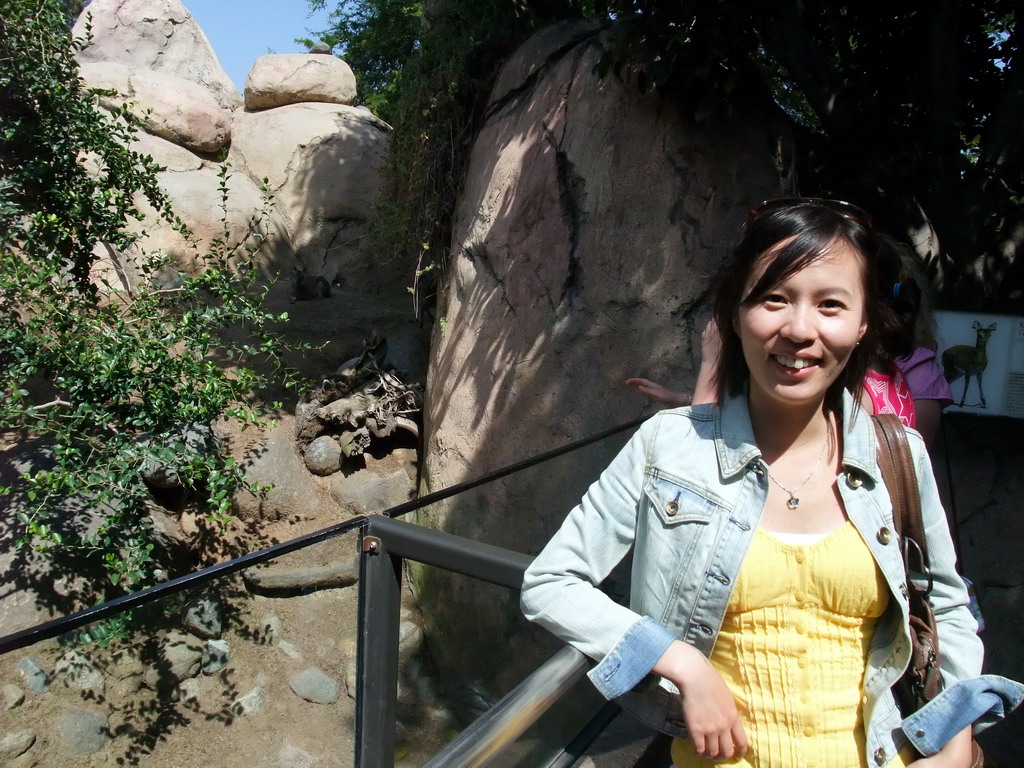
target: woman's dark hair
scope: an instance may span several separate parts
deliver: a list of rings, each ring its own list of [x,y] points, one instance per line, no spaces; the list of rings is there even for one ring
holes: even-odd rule
[[[828,205],[828,201],[797,200],[787,204],[767,206],[762,213],[757,209],[751,213],[730,259],[718,273],[713,313],[721,335],[722,345],[716,380],[719,403],[728,395],[740,395],[750,375],[734,323],[740,308],[753,303],[777,285],[809,264],[833,251],[837,243],[845,243],[862,256],[861,267],[864,285],[867,330],[859,345],[855,348],[842,372],[826,393],[825,409],[834,413],[842,413],[843,390],[857,391],[878,347],[878,330],[880,326],[876,261],[879,240],[869,226]],[[784,246],[774,251],[764,271],[750,290],[744,293],[751,276],[761,264],[761,257],[784,242]]]
[[[888,360],[909,356],[917,345],[917,325],[922,306],[922,291],[912,271],[908,256],[903,251],[903,247],[890,238],[878,234],[879,247],[877,261],[877,272],[879,304],[879,316],[878,335],[881,356]]]

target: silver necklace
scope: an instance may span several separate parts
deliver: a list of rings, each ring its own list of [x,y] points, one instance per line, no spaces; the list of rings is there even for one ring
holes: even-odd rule
[[[769,478],[784,491],[789,494],[789,498],[786,503],[787,508],[791,510],[798,509],[801,500],[795,495],[814,475],[817,471],[823,459],[828,442],[827,434],[818,458],[814,466],[808,476],[797,486],[791,490],[785,486],[767,469]]]

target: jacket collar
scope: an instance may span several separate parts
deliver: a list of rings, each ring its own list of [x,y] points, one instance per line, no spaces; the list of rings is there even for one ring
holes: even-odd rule
[[[723,479],[729,479],[744,470],[753,462],[761,459],[761,453],[754,439],[745,391],[738,396],[726,398],[715,417],[715,441],[719,467]],[[847,391],[843,393],[843,447],[842,464],[845,468],[857,470],[877,482],[880,478],[876,457],[876,438],[870,415],[861,407],[854,408],[853,396]]]

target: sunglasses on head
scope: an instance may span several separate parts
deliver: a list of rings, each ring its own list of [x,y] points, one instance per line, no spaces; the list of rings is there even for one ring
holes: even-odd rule
[[[780,209],[800,205],[813,205],[827,209],[869,229],[873,227],[873,217],[862,208],[854,204],[841,200],[810,197],[786,197],[767,200],[761,203],[750,211],[748,219]]]

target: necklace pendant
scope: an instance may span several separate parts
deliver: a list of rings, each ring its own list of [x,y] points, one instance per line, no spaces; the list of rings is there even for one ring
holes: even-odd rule
[[[785,505],[791,510],[797,509],[799,505],[800,501],[797,497],[791,495]]]

